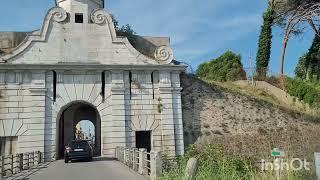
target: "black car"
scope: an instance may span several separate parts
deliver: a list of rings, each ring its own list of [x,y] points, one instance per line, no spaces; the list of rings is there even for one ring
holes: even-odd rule
[[[65,163],[68,163],[70,159],[71,160],[79,159],[92,160],[93,154],[93,149],[89,142],[85,140],[73,140],[75,141],[71,141],[65,148],[65,154],[64,152],[65,158]]]

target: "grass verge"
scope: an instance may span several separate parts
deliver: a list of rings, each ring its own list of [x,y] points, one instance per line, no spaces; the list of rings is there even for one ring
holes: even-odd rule
[[[227,155],[222,147],[224,146],[215,146],[210,144],[203,147],[199,148],[192,146],[187,150],[186,154],[182,157],[177,158],[177,165],[167,165],[171,163],[167,163],[166,159],[164,161],[166,165],[164,173],[162,179],[169,180],[183,180],[185,175],[185,170],[187,162],[189,158],[194,157],[198,159],[198,169],[195,178],[197,180],[270,180],[277,179],[273,171],[262,171],[256,163],[252,159],[248,158],[241,157],[233,155]],[[282,172],[282,180],[310,180],[315,178],[313,172],[303,171],[292,171],[288,170]]]

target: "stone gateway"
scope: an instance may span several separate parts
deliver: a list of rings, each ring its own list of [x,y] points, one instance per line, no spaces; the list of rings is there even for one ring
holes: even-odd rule
[[[95,125],[95,155],[99,156],[114,157],[114,151],[117,146],[136,147],[141,147],[157,151],[165,151],[172,155],[182,155],[184,151],[181,99],[180,74],[186,67],[174,61],[168,38],[137,36],[137,42],[132,45],[127,38],[117,36],[111,14],[104,10],[104,0],[56,0],[56,7],[51,8],[48,12],[40,30],[25,33],[7,32],[0,33],[0,150],[2,155],[38,151],[44,152],[46,160],[62,158],[64,146],[75,137],[76,125],[80,120],[89,120]]]

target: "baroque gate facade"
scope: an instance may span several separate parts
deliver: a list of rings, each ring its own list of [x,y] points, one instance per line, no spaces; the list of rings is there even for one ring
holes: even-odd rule
[[[168,38],[136,36],[136,42],[132,45],[127,38],[117,36],[111,14],[104,10],[104,0],[56,0],[56,7],[51,8],[46,15],[41,29],[28,33],[0,33],[0,48],[2,52],[0,56],[0,131],[1,153],[20,153],[34,151],[44,152],[47,159],[59,158],[59,153],[66,143],[73,137],[75,123],[82,119],[94,118],[98,155],[113,157],[115,146],[137,147],[137,132],[150,132],[150,146],[152,150],[165,151],[173,155],[182,155],[184,151],[181,100],[180,74],[186,67],[175,62]]]

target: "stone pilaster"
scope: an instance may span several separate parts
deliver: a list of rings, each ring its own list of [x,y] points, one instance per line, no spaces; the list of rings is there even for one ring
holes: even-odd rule
[[[111,137],[113,151],[117,146],[124,147],[127,145],[126,138],[126,118],[125,99],[125,95],[124,76],[124,71],[112,71],[112,84],[111,88],[112,104],[112,125],[113,123]]]
[[[166,151],[170,155],[175,155],[175,139],[174,124],[174,120],[172,102],[172,92],[171,77],[171,73],[168,71],[160,71],[159,74],[160,79],[159,89],[162,106],[161,116],[161,120],[160,125],[162,133],[162,151]]]
[[[4,70],[0,70],[0,85],[3,84],[5,84],[5,80],[6,72]]]
[[[25,152],[36,151],[45,152],[45,138],[43,134],[38,132],[40,128],[44,133],[45,127],[46,105],[45,101],[46,93],[46,71],[40,70],[42,71],[33,71],[31,77],[32,75],[29,91],[29,96],[30,100],[25,102],[25,98],[23,95],[23,91],[18,90],[18,97],[22,99],[19,102],[18,106],[25,107],[25,110],[19,114],[19,119],[23,117],[26,124],[27,124],[28,130],[23,136],[22,140],[19,139],[20,147],[22,153]],[[33,141],[37,138],[37,142]]]
[[[45,145],[44,150],[44,157],[45,161],[47,161],[51,160],[54,156],[55,152],[55,148],[52,147],[52,142],[56,142],[56,138],[54,130],[56,129],[56,124],[55,120],[53,123],[53,77],[53,73],[52,71],[48,71],[46,74],[46,88],[47,90],[45,100],[45,106],[46,104],[45,111],[45,120],[44,137],[44,141]]]
[[[100,112],[101,122],[101,126],[102,150],[103,156],[111,157],[113,156],[112,147],[112,129],[113,125],[112,116],[112,90],[111,92],[112,86],[112,73],[108,71],[105,71],[105,97],[104,102],[101,106],[97,107]]]
[[[184,142],[183,127],[182,114],[182,110],[181,95],[182,87],[180,87],[180,72],[172,72],[172,87],[173,85],[172,94],[172,104],[173,110],[174,124],[175,136],[175,140],[176,154],[179,155],[183,155],[184,153]]]

